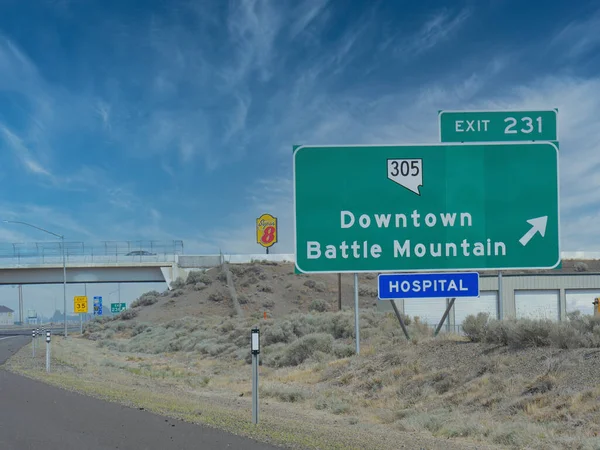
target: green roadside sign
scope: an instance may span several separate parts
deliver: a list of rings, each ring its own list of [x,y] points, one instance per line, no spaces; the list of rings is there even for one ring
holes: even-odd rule
[[[558,141],[557,109],[530,111],[439,111],[440,142],[495,142],[518,141]]]
[[[432,271],[543,268],[553,268],[560,263],[558,185],[558,148],[551,142],[357,146],[297,146],[293,154],[296,270],[307,273]]]
[[[126,309],[126,303],[111,303],[111,313],[118,313]]]

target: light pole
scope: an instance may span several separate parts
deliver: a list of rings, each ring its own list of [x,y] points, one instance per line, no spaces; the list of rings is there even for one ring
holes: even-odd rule
[[[40,230],[57,237],[61,239],[62,254],[63,268],[63,289],[64,311],[64,333],[65,339],[67,336],[67,312],[66,289],[66,262],[65,255],[64,236],[52,232],[37,226],[21,221],[17,221],[3,220],[4,223],[10,223],[26,225],[36,229]]]

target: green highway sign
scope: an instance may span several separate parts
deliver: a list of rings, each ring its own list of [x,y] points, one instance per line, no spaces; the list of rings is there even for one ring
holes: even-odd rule
[[[558,141],[557,109],[538,111],[439,111],[440,142],[494,142],[517,141]]]
[[[294,183],[294,211],[296,268],[300,272],[382,272],[544,268],[554,268],[560,263],[559,220],[558,148],[551,142],[502,143],[356,146],[298,146],[293,153]]]
[[[126,309],[126,303],[111,303],[111,313],[118,313]]]

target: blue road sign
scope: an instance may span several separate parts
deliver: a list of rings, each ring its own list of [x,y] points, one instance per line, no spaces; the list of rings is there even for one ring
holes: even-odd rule
[[[102,297],[100,296],[94,296],[93,299],[93,307],[94,315],[102,315]]]
[[[393,299],[420,298],[428,298],[441,297],[445,298],[462,297],[479,297],[479,272],[458,272],[456,273],[425,273],[403,274],[380,274],[378,277],[378,296],[380,300]]]

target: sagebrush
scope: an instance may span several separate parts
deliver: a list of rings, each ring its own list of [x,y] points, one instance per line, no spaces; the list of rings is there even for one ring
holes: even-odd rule
[[[474,342],[481,342],[506,346],[513,348],[540,347],[556,347],[564,349],[575,348],[593,348],[600,347],[600,318],[588,315],[583,315],[578,311],[567,314],[567,320],[559,322],[543,319],[524,319],[504,320],[490,319],[488,314],[482,313],[467,316],[463,323],[463,329],[467,337]]]

